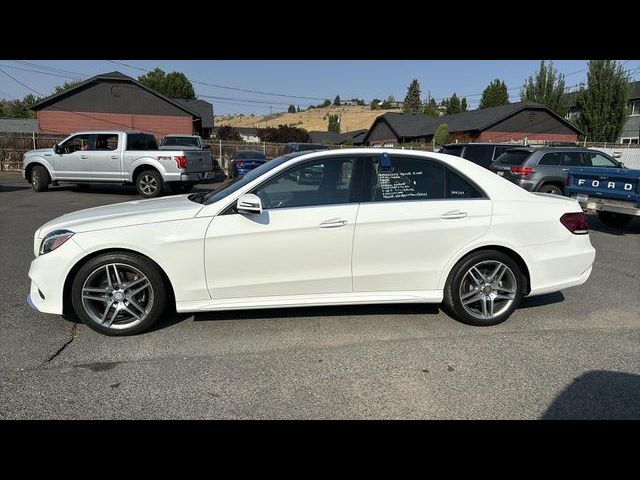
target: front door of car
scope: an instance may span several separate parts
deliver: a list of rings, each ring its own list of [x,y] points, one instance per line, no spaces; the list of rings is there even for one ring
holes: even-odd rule
[[[360,204],[354,237],[353,280],[354,292],[425,291],[438,290],[441,277],[448,262],[459,252],[486,232],[491,224],[492,202],[471,180],[435,159],[397,155],[371,157],[366,167],[363,200],[369,194],[369,201]]]
[[[59,145],[59,149],[60,153],[53,153],[53,159],[56,179],[61,180],[69,180],[90,179],[91,166],[89,159],[89,152],[94,135],[86,134],[80,134],[71,137]]]
[[[206,272],[209,291],[214,299],[243,298],[277,296],[348,293],[352,291],[351,267],[353,234],[358,207],[361,160],[356,157],[336,156],[312,160],[296,165],[266,181],[251,192],[260,197],[263,209],[262,214],[239,214],[233,205],[213,220],[207,232],[205,246]]]
[[[94,140],[89,157],[92,176],[96,181],[103,181],[107,182],[114,181],[122,181],[121,146],[119,140],[119,136],[116,132],[112,134],[98,134],[94,135]]]

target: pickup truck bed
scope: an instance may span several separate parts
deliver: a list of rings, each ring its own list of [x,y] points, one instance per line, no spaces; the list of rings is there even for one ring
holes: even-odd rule
[[[567,186],[565,190],[566,195],[574,197],[585,210],[596,212],[604,223],[609,226],[619,227],[627,225],[635,216],[640,216],[640,170],[612,168],[574,167],[568,170]]]

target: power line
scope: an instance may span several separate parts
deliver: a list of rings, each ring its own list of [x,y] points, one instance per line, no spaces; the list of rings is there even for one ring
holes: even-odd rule
[[[304,96],[292,95],[270,92],[259,91],[221,85],[198,81],[188,78],[192,83],[197,84],[218,88],[257,94],[264,95],[277,96],[281,97],[302,99],[315,100],[323,100],[327,97],[316,97]],[[146,72],[150,72],[150,70],[139,67],[133,66],[125,63],[112,60],[108,60],[109,62],[129,67],[137,70]]]
[[[0,72],[2,73],[19,84],[31,91],[35,93],[39,96],[42,97],[43,95],[38,92],[34,89],[23,83],[0,68]]]

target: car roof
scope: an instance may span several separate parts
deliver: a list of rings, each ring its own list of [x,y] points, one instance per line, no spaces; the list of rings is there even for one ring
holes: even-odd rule
[[[460,146],[475,145],[480,145],[503,146],[518,146],[521,144],[513,143],[505,143],[483,142],[459,142],[457,143],[452,143],[446,144],[445,143],[444,148],[448,148]]]

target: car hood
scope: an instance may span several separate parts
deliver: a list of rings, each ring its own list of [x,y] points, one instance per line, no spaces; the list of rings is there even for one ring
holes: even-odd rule
[[[36,234],[37,238],[42,238],[53,230],[66,229],[77,233],[98,230],[166,221],[194,218],[203,205],[188,200],[188,195],[180,195],[155,199],[139,200],[85,209],[63,215],[48,222],[39,229]]]
[[[25,153],[25,157],[36,156],[42,156],[46,154],[52,154],[54,153],[52,148],[47,148],[45,149],[40,149],[30,150]]]

